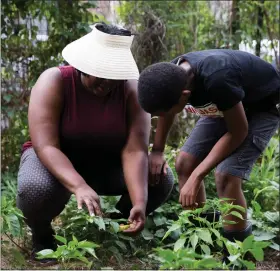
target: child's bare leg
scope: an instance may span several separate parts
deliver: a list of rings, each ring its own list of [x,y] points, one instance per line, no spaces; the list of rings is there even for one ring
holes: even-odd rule
[[[194,156],[192,154],[181,151],[178,156],[176,160],[176,166],[175,164],[176,171],[178,175],[179,189],[181,190],[184,185],[194,170],[199,164],[200,162],[201,161]],[[204,183],[202,181],[202,183],[197,195],[196,202],[198,203],[197,207],[202,207],[203,205],[206,201],[206,196]]]
[[[229,201],[227,202],[233,203],[235,205],[239,205],[245,208],[245,211],[247,207],[245,198],[242,189],[242,181],[243,180],[238,177],[233,176],[217,172],[215,174],[217,191],[219,198],[230,198],[234,200]],[[224,225],[224,229],[227,230],[243,230],[246,226],[246,224],[247,214],[239,211],[235,209],[235,211],[239,212],[242,216],[244,220],[232,215],[229,215],[225,217],[228,220],[234,221],[237,223],[235,224],[229,224],[225,223]]]

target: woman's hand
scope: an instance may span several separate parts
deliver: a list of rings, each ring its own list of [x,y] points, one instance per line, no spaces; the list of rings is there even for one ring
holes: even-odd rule
[[[130,212],[130,216],[128,220],[130,224],[130,227],[126,230],[123,232],[135,234],[141,232],[144,228],[145,223],[145,219],[146,205],[144,204],[134,205]]]
[[[149,182],[151,185],[158,184],[161,178],[162,171],[165,176],[167,173],[168,164],[166,162],[164,157],[164,153],[159,151],[152,151],[149,156],[149,170],[150,174]]]
[[[102,214],[101,210],[99,197],[95,191],[88,185],[87,184],[83,184],[76,188],[75,193],[74,191],[77,200],[78,208],[78,209],[82,209],[83,204],[85,204],[87,207],[90,215],[96,215],[101,216]]]

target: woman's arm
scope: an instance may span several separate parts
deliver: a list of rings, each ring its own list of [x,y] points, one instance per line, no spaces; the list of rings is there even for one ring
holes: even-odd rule
[[[89,188],[84,180],[74,168],[70,161],[60,149],[59,134],[59,125],[63,103],[63,84],[60,70],[57,68],[50,68],[41,74],[32,90],[30,99],[28,117],[29,127],[32,144],[36,153],[43,164],[69,191],[76,194],[79,207],[81,207],[82,203],[86,203],[90,212],[93,212],[93,207],[89,200],[84,197],[77,196],[77,192],[80,195],[84,190]]]
[[[150,115],[145,112],[139,105],[137,97],[137,80],[129,80],[126,84],[126,89],[128,93],[127,103],[128,107],[128,115],[129,131],[127,143],[122,153],[123,168],[125,177],[126,184],[128,189],[133,206],[138,205],[142,205],[146,207],[147,201],[148,157],[148,149],[150,130],[151,126]]]

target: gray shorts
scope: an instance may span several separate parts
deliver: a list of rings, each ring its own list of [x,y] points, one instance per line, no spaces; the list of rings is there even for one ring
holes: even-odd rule
[[[249,127],[248,135],[242,144],[229,156],[225,159],[217,166],[216,171],[227,174],[239,177],[242,179],[248,180],[254,163],[260,156],[268,144],[271,138],[275,133],[279,124],[279,117],[270,113],[265,112],[261,112],[247,116]],[[196,124],[190,135],[180,151],[182,151],[193,155],[201,161],[206,157],[216,143],[227,131],[226,124],[223,118],[201,117]]]

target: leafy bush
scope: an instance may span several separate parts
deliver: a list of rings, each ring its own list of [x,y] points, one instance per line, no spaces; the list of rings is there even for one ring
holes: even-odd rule
[[[187,269],[193,270],[206,269],[221,269],[223,266],[220,261],[216,260],[211,256],[207,256],[198,254],[189,249],[181,249],[177,252],[167,249],[158,248],[154,250],[156,251],[156,255],[151,256],[161,262],[160,269],[163,270],[169,270],[176,269],[174,270]]]
[[[62,265],[65,269],[66,264],[70,262],[72,260],[77,260],[81,261],[86,264],[87,268],[91,268],[92,264],[92,261],[89,261],[87,257],[85,257],[86,253],[92,256],[97,259],[97,257],[95,253],[95,248],[99,247],[100,246],[92,242],[86,241],[81,241],[79,242],[75,236],[73,236],[71,241],[67,242],[67,240],[63,237],[56,235],[55,234],[55,238],[60,242],[64,244],[57,247],[56,251],[54,251],[50,249],[46,249],[39,252],[38,253],[38,259],[48,259],[50,258],[57,259]]]
[[[2,195],[1,200],[1,232],[4,233],[11,235],[13,237],[18,237],[22,236],[23,232],[22,233],[23,225],[23,219],[24,217],[22,213],[19,209],[15,207],[15,203],[13,199],[9,199],[5,196]]]

